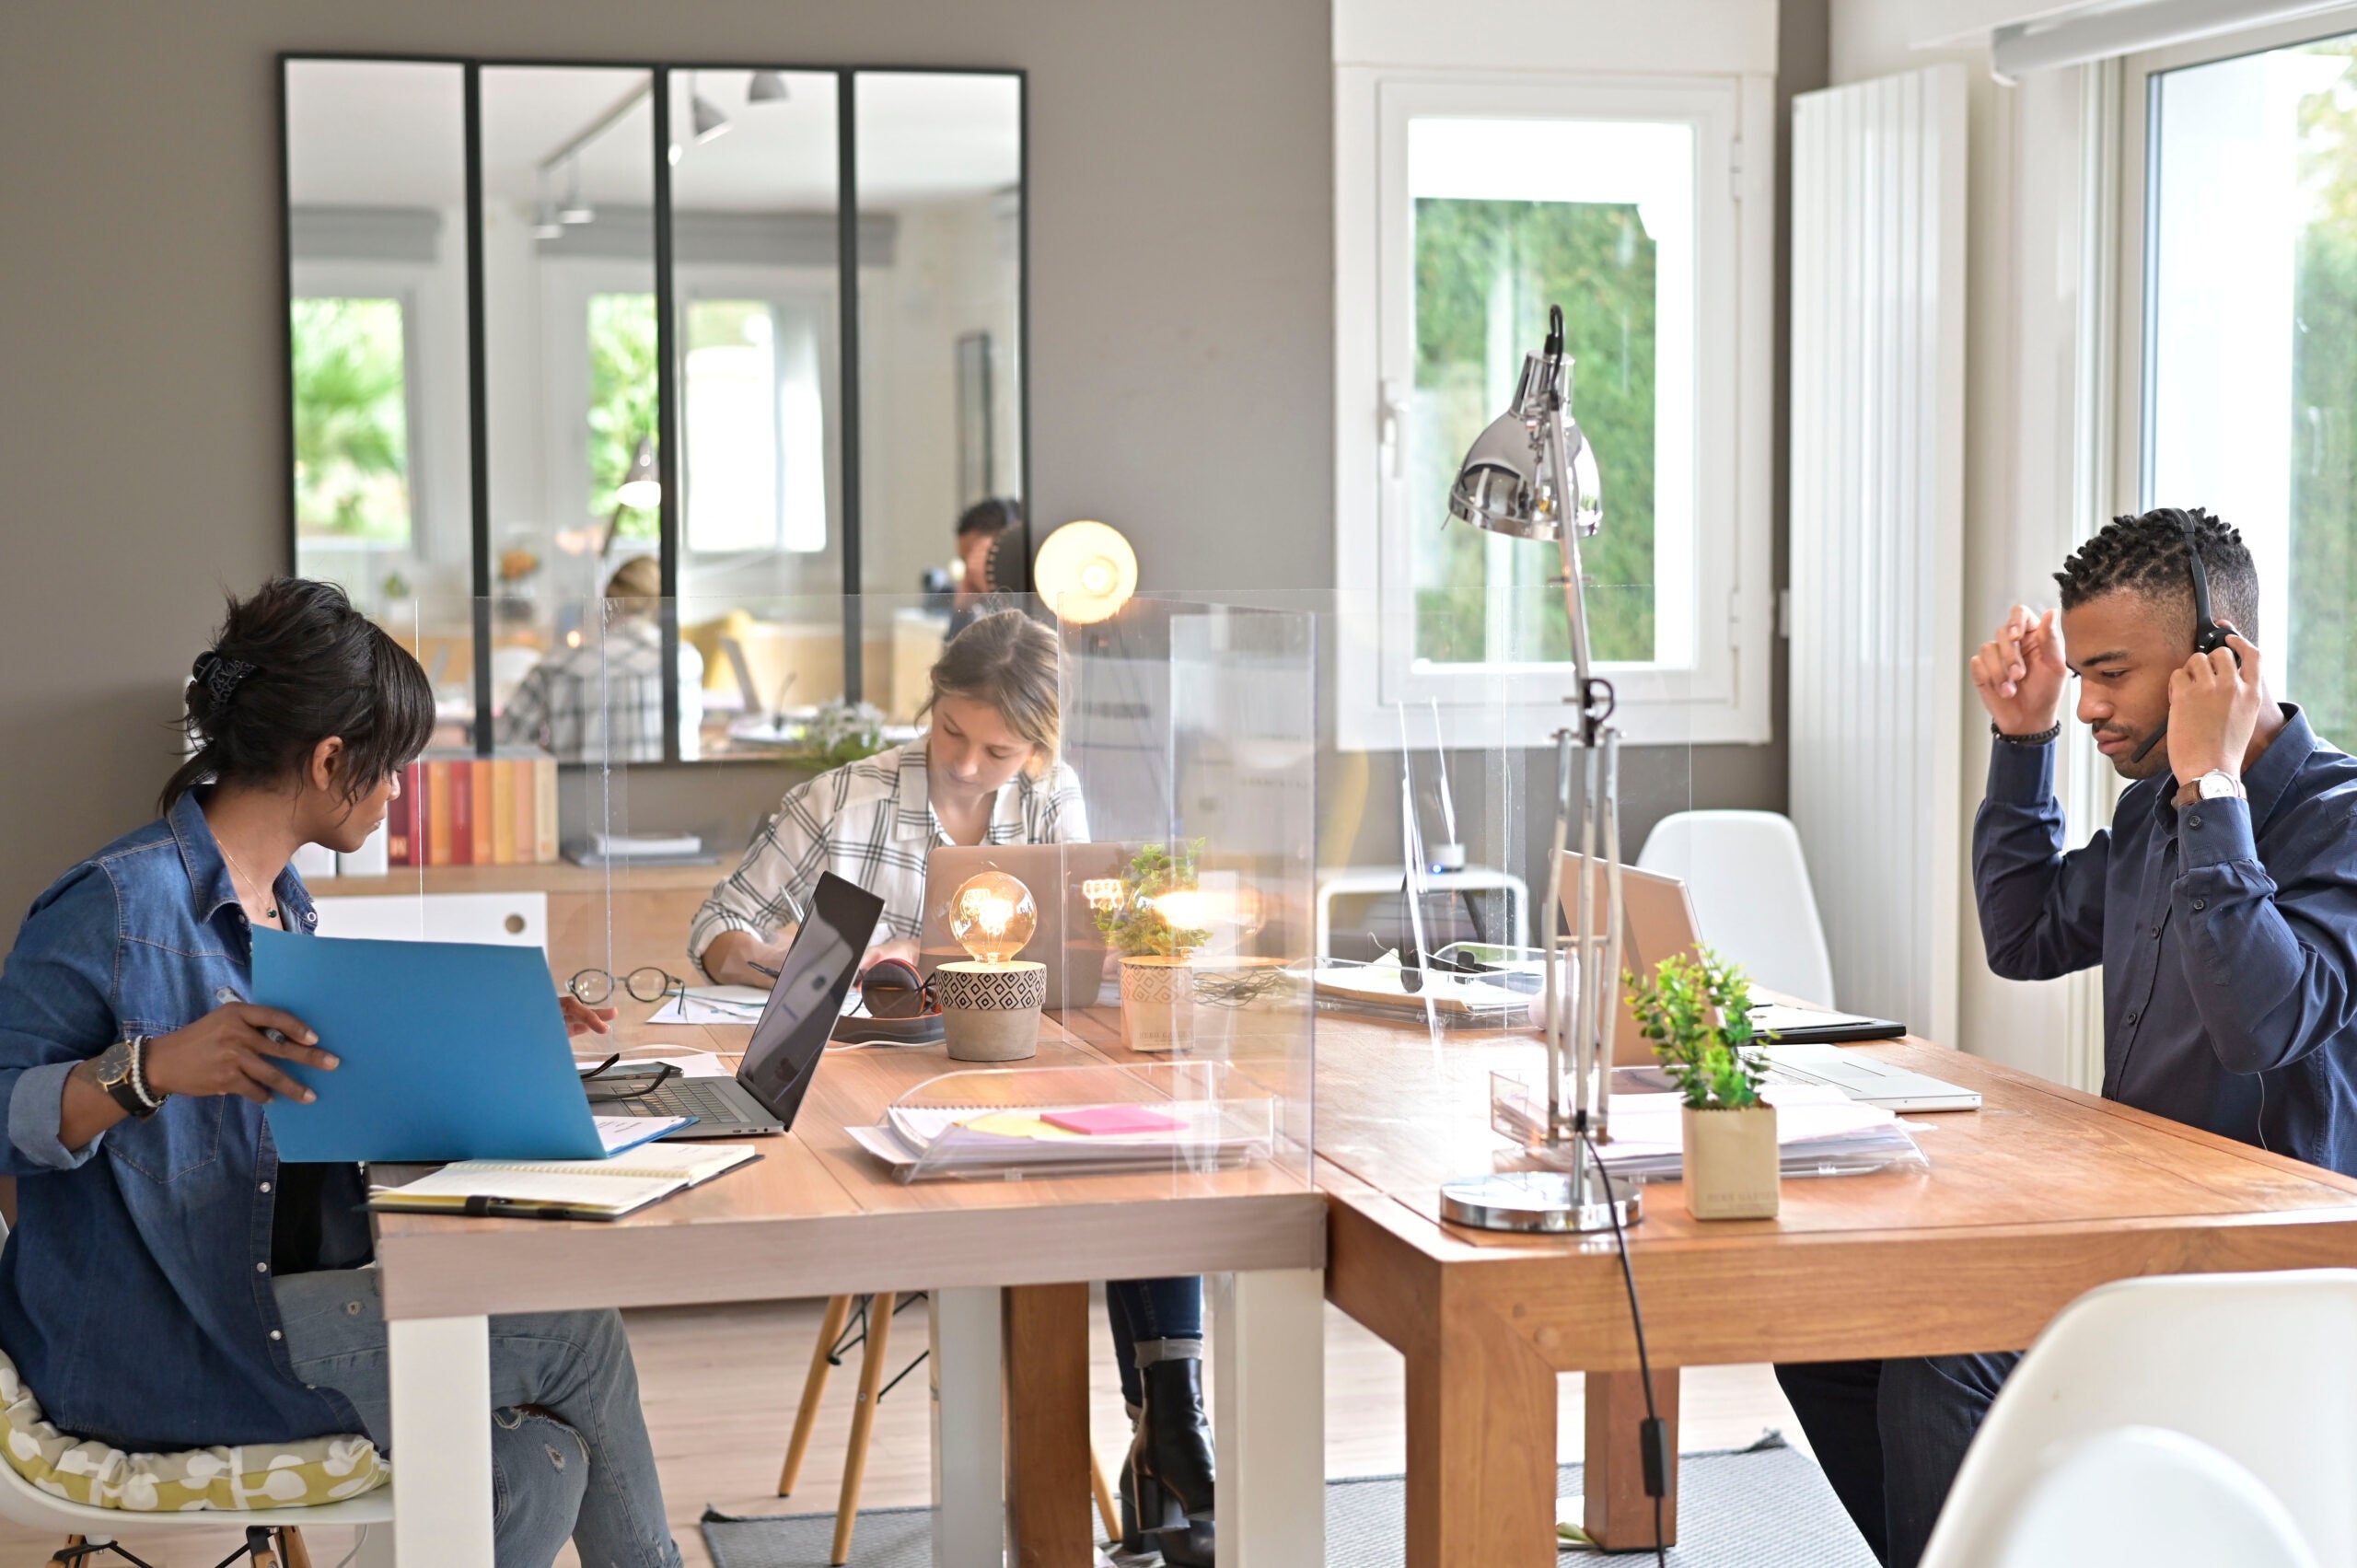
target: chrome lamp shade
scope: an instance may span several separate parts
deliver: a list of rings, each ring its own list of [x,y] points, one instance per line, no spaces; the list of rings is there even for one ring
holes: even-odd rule
[[[1518,538],[1550,541],[1561,540],[1567,517],[1581,537],[1593,537],[1601,523],[1599,476],[1591,447],[1567,409],[1563,385],[1570,364],[1559,355],[1537,354],[1527,356],[1513,406],[1491,423],[1469,446],[1449,494],[1449,514],[1484,530]],[[1568,494],[1560,490],[1550,447],[1559,434],[1564,448],[1561,469]]]

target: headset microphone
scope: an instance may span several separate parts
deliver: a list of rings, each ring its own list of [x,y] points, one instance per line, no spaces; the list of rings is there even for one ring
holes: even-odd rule
[[[2185,536],[2195,611],[2194,651],[2205,656],[2227,646],[2228,633],[2213,621],[2206,570],[2200,555],[2194,518],[2181,508],[2168,508],[2166,513],[2176,520]],[[2165,737],[2168,727],[2165,721],[2129,756],[2131,764],[2142,761]],[[2235,656],[2238,667],[2243,662],[2238,652]]]

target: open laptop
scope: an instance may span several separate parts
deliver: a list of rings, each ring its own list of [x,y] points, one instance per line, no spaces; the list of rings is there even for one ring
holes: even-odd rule
[[[813,1077],[861,959],[883,914],[883,900],[830,873],[825,873],[811,898],[809,913],[797,931],[734,1077],[670,1078],[630,1098],[600,1098],[660,1072],[657,1065],[624,1063],[591,1083],[593,1109],[602,1115],[696,1116],[697,1121],[664,1136],[687,1139],[781,1133],[789,1130]]]
[[[1836,1086],[1854,1099],[1890,1110],[1911,1112],[1979,1109],[1982,1098],[1976,1092],[1903,1067],[1842,1050],[1838,1042],[1895,1038],[1906,1033],[1902,1023],[1782,1004],[1764,1004],[1752,1009],[1755,1028],[1775,1032],[1777,1040],[1764,1048],[1770,1063],[1768,1082],[1804,1083]],[[1688,889],[1682,879],[1622,865],[1621,873],[1626,923],[1622,968],[1644,975],[1667,956],[1695,956],[1701,940]],[[1623,1064],[1650,1056],[1649,1047],[1631,1051],[1624,1039],[1616,1038],[1615,1061]],[[1621,1034],[1633,1034],[1634,1025],[1623,1001]],[[1566,854],[1567,867],[1579,864],[1579,855]]]
[[[1047,1005],[1051,1009],[1094,1007],[1101,1001],[1108,947],[1083,892],[1085,882],[1119,877],[1131,848],[1120,843],[1074,842],[1037,845],[935,846],[929,854],[920,947],[920,972],[928,979],[942,963],[969,957],[950,933],[951,900],[967,879],[992,869],[1012,876],[1032,892],[1038,913],[1038,929],[1016,958],[1044,964]]]

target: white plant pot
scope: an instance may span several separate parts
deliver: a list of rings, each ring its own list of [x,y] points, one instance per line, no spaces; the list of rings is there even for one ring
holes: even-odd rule
[[[1192,1044],[1195,1022],[1194,970],[1189,960],[1147,956],[1122,958],[1120,982],[1123,1040],[1130,1050],[1142,1052],[1169,1052],[1184,1049]]]
[[[1680,1108],[1683,1125],[1682,1179],[1686,1205],[1692,1217],[1701,1220],[1770,1218],[1779,1212],[1781,1174],[1775,1109],[1764,1103],[1737,1109]]]

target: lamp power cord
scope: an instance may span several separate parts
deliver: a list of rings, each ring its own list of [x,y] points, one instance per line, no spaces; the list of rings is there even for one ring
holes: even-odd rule
[[[1613,1231],[1630,1307],[1647,1415],[1639,1430],[1643,1490],[1653,1502],[1655,1553],[1658,1568],[1667,1568],[1664,1540],[1665,1509],[1670,1462],[1666,1428],[1656,1409],[1641,1307],[1627,1239],[1613,1196],[1612,1180],[1590,1135],[1583,1126],[1577,1134],[1597,1173]],[[1587,1462],[1597,1462],[1592,1454]]]

